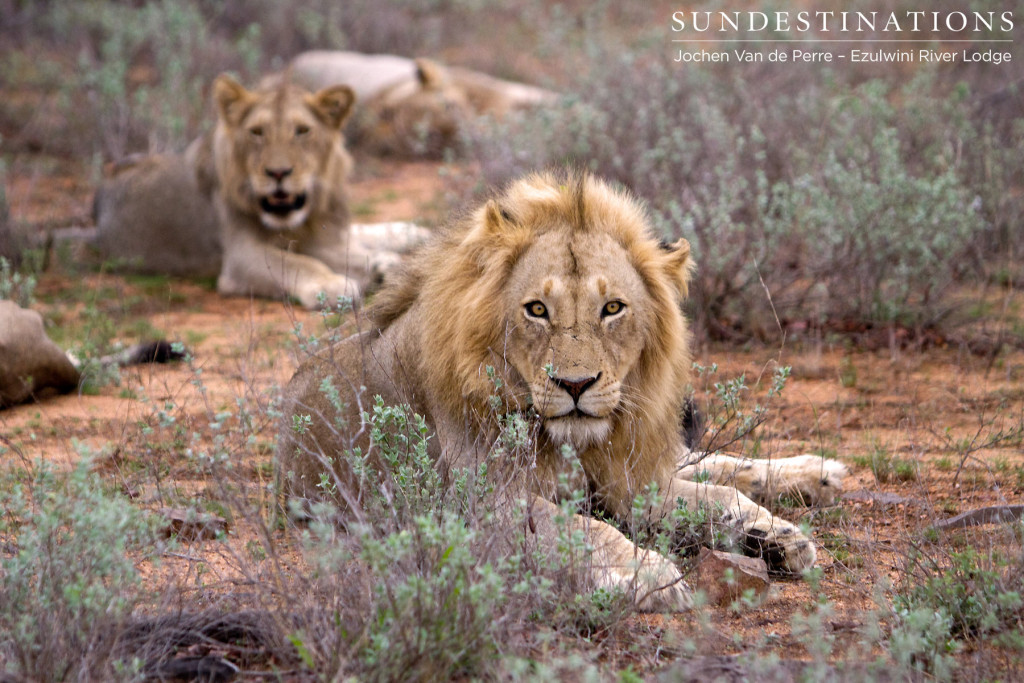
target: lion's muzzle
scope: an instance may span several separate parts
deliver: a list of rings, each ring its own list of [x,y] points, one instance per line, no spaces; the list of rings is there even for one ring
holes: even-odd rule
[[[305,207],[307,199],[306,193],[292,194],[286,192],[283,190],[279,189],[268,195],[262,196],[259,200],[260,209],[265,213],[270,214],[277,217],[284,218],[293,212],[300,211]]]

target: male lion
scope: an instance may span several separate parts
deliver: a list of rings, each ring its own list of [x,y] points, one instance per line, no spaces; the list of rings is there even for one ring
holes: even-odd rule
[[[427,443],[441,470],[473,466],[492,450],[503,413],[519,412],[537,423],[534,461],[522,469],[530,479],[528,532],[542,548],[555,548],[559,474],[565,474],[564,446],[576,451],[586,481],[580,481],[597,507],[621,522],[630,521],[636,496],[655,484],[662,500],[645,513],[651,521],[669,514],[682,500],[691,508],[713,505],[721,522],[737,530],[747,549],[763,556],[772,569],[797,573],[815,562],[813,543],[794,525],[776,517],[732,487],[680,479],[677,465],[690,453],[678,433],[690,361],[688,330],[679,306],[687,292],[691,267],[689,246],[685,239],[664,247],[652,236],[638,201],[590,176],[534,175],[518,181],[418,252],[393,284],[382,289],[369,313],[375,329],[349,338],[302,364],[288,386],[286,415],[309,415],[308,430],[282,429],[277,456],[292,496],[310,499],[323,494],[321,474],[332,468],[342,504],[350,502],[357,477],[346,466],[345,449],[354,445],[369,452],[358,408],[365,396],[379,395],[389,404],[407,404],[425,418],[435,434]],[[691,601],[676,565],[655,552],[638,548],[612,525],[578,515],[569,523],[583,531],[594,548],[590,572],[594,584],[633,592],[641,610],[679,610]],[[842,473],[819,458],[808,489]],[[785,461],[775,461],[775,477],[786,480]],[[355,437],[344,444],[339,425],[348,425]]]
[[[290,78],[307,87],[316,88],[342,83],[352,86],[359,100],[351,128],[352,143],[373,153],[410,157],[440,158],[446,150],[458,148],[461,134],[478,116],[502,116],[514,110],[532,107],[554,100],[558,95],[550,91],[463,68],[446,66],[426,58],[409,59],[392,55],[319,50],[300,53],[289,65]]]
[[[93,206],[98,230],[94,244],[106,258],[118,258],[136,270],[183,275],[204,275],[219,272],[218,290],[225,295],[293,296],[305,307],[318,307],[320,291],[331,300],[342,295],[355,297],[387,267],[397,262],[400,252],[424,235],[423,229],[407,224],[350,226],[346,184],[352,161],[344,146],[342,128],[355,100],[351,89],[341,84],[311,93],[285,80],[251,91],[224,74],[214,82],[213,93],[218,119],[213,134],[194,141],[183,155],[157,155],[125,161],[99,189]]]

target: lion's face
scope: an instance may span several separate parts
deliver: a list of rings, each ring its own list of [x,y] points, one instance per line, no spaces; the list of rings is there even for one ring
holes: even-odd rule
[[[433,241],[375,299],[370,315],[379,329],[389,329],[406,314],[410,321],[395,333],[420,357],[418,387],[438,403],[426,408],[445,429],[459,430],[467,411],[486,424],[498,411],[517,410],[532,405],[552,443],[574,446],[580,452],[609,443],[627,453],[634,446],[654,461],[663,456],[676,434],[690,367],[689,334],[680,306],[687,294],[691,265],[689,244],[684,240],[665,246],[651,233],[642,205],[628,194],[582,173],[563,178],[539,173],[520,180]]]
[[[463,89],[458,86],[445,68],[426,59],[417,59],[416,78],[392,87],[367,103],[362,122],[362,134],[365,144],[381,153],[409,156],[437,156],[458,145],[460,132],[466,122],[473,118],[474,112]]]
[[[623,247],[607,234],[587,234],[568,239],[557,231],[543,234],[528,248],[512,273],[505,302],[511,323],[506,357],[528,385],[534,407],[551,439],[582,449],[608,438],[616,415],[631,398],[627,380],[650,335],[650,296]]]
[[[226,76],[221,76],[214,84],[214,95],[218,106],[219,120],[215,144],[222,147],[217,160],[224,190],[242,208],[257,213],[262,224],[270,230],[292,230],[303,224],[317,205],[330,191],[322,185],[333,174],[329,165],[349,159],[342,146],[341,127],[354,101],[351,89],[346,86],[337,86],[312,94],[287,84],[264,90],[248,91]]]

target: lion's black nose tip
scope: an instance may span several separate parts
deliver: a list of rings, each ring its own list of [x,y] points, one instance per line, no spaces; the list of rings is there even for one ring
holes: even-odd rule
[[[578,403],[582,394],[598,381],[601,376],[599,372],[598,376],[579,379],[573,379],[557,377],[552,377],[552,381],[570,395],[575,403]]]

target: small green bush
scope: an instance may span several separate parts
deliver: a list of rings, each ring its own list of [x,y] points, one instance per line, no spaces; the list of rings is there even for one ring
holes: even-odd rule
[[[41,463],[32,474],[31,481],[22,483],[8,476],[0,486],[0,508],[4,509],[0,530],[4,550],[0,558],[0,652],[17,674],[31,680],[48,681],[108,678],[119,663],[108,660],[117,631],[143,596],[136,567],[129,551],[149,552],[153,547],[153,527],[144,515],[126,500],[109,494],[85,461],[69,474],[60,474]]]
[[[14,268],[12,264],[7,258],[0,256],[0,300],[10,300],[22,307],[27,308],[34,302],[34,295],[37,282],[35,275],[30,272],[23,272]]]
[[[303,534],[305,550],[316,569],[314,590],[327,605],[336,605],[331,628],[294,634],[293,641],[312,669],[350,672],[368,680],[422,679],[445,680],[494,676],[515,661],[516,649],[508,650],[508,628],[527,622],[546,623],[578,633],[591,631],[631,610],[631,604],[588,592],[588,587],[571,578],[590,552],[581,538],[565,529],[559,531],[562,550],[552,557],[538,551],[528,539],[524,490],[503,465],[528,456],[533,434],[521,419],[511,419],[494,443],[494,452],[473,468],[440,470],[427,450],[429,435],[425,421],[406,406],[386,406],[379,396],[362,417],[371,439],[367,453],[355,449],[345,457],[359,482],[359,493],[341,491],[345,484],[326,471],[320,483],[325,492],[339,495],[348,504],[339,529],[339,510],[329,502],[312,505],[310,526]],[[563,504],[563,520],[576,513],[584,495],[577,490]],[[293,428],[300,432],[308,427],[304,415],[293,419]],[[337,393],[327,382],[321,389],[333,404]]]
[[[948,625],[949,638],[960,640],[979,639],[990,634],[1024,628],[1024,599],[1021,592],[1024,567],[1017,561],[1011,561],[994,556],[984,556],[975,549],[969,547],[962,551],[951,553],[949,568],[932,568],[931,564],[918,557],[908,569],[908,576],[923,571],[924,580],[907,581],[905,590],[895,596],[894,605],[899,613],[908,614],[919,609],[930,609],[941,615]]]

